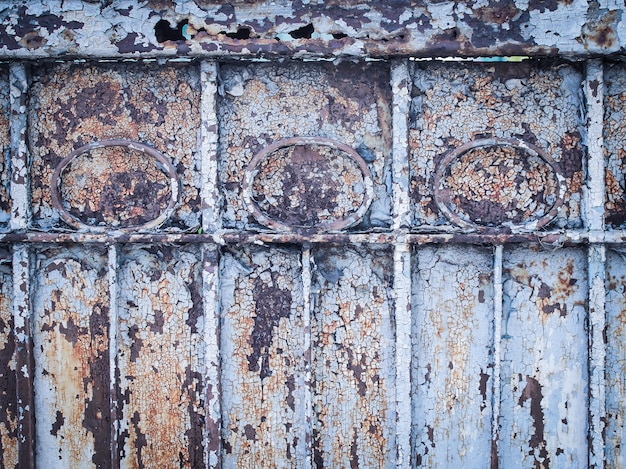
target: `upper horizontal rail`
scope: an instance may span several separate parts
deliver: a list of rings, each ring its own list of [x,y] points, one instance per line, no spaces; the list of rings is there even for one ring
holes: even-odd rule
[[[56,58],[243,57],[369,57],[380,58],[408,56],[422,57],[547,56],[584,57],[623,53],[626,39],[626,30],[619,7],[593,6],[588,2],[564,2],[547,8],[544,2],[528,2],[521,8],[510,2],[488,1],[473,9],[465,2],[410,1],[345,3],[334,1],[233,2],[228,4],[183,0],[169,4],[161,2],[130,2],[126,0],[62,2],[51,12],[48,2],[41,0],[19,0],[0,3],[0,59],[20,58],[27,59]]]

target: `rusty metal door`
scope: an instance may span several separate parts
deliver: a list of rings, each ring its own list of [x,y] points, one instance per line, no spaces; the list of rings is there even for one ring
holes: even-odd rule
[[[0,67],[0,147],[7,158],[0,160],[0,467],[334,467],[386,468],[395,467],[624,467],[623,442],[626,388],[623,377],[626,298],[624,143],[626,139],[626,66],[602,61],[443,62],[402,60],[366,62],[219,62],[213,61],[12,63]]]

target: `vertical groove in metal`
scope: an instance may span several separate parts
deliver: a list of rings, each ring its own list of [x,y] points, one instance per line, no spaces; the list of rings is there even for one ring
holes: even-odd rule
[[[494,323],[493,336],[493,389],[492,444],[491,467],[498,468],[498,453],[499,423],[501,403],[501,350],[502,330],[503,308],[503,292],[502,277],[503,255],[503,245],[496,245],[494,252],[494,315],[493,319]]]
[[[108,279],[110,304],[109,311],[109,390],[110,394],[109,399],[110,408],[111,454],[111,468],[115,469],[119,468],[119,459],[118,436],[119,427],[118,414],[118,371],[117,350],[118,352],[118,284],[117,280],[118,250],[116,245],[111,245],[108,249]]]
[[[408,154],[409,150],[408,139],[408,119],[409,113],[411,80],[409,70],[408,61],[400,61],[394,63],[391,70],[391,85],[393,96],[392,127],[393,145],[392,149],[393,193],[393,229],[407,228],[411,226],[410,215],[409,174]]]
[[[16,383],[18,410],[18,455],[20,468],[35,468],[35,423],[34,390],[33,382],[34,372],[33,342],[31,331],[30,269],[31,271],[30,251],[28,245],[14,245],[13,258],[13,312],[16,346]]]
[[[11,116],[10,131],[11,153],[11,181],[10,185],[11,207],[11,217],[10,226],[12,230],[28,229],[31,215],[30,203],[29,164],[29,157],[26,139],[27,123],[27,111],[26,107],[28,88],[28,73],[25,63],[12,63],[10,67],[10,98]]]
[[[604,334],[606,324],[605,307],[606,294],[605,277],[606,250],[604,245],[594,243],[593,235],[588,251],[589,314],[589,468],[605,467],[605,450],[604,433],[606,412],[605,373],[606,345]],[[601,234],[604,229],[605,187],[605,163],[603,133],[604,97],[603,62],[599,59],[587,61],[586,76],[584,88],[587,107],[587,127],[588,139],[587,182],[585,220],[589,231]]]
[[[395,359],[396,373],[395,383],[396,395],[396,430],[397,460],[396,464],[398,468],[409,468],[411,464],[411,417],[412,413],[411,390],[411,359],[412,355],[411,336],[411,262],[410,247],[408,243],[397,243],[394,250],[394,285],[395,313],[395,341],[396,355]]]
[[[218,168],[217,153],[218,129],[216,103],[217,83],[217,63],[210,61],[202,61],[201,66],[201,134],[200,151],[201,167],[202,231],[207,232],[213,232],[221,227],[221,221],[220,210],[221,202],[218,184]]]
[[[302,396],[303,414],[303,436],[299,438],[297,452],[297,460],[301,462],[302,469],[312,468],[312,425],[313,419],[312,392],[311,388],[312,384],[312,374],[311,325],[312,316],[314,313],[311,307],[311,252],[309,246],[304,246],[302,252],[302,272],[303,294],[303,329],[305,334],[303,346],[305,353],[305,363],[304,376],[299,377]]]

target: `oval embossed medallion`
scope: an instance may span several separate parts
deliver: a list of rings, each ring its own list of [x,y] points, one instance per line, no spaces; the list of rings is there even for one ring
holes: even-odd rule
[[[76,149],[61,161],[54,171],[51,184],[51,195],[53,204],[58,211],[63,221],[76,228],[89,231],[103,231],[107,229],[129,231],[156,228],[170,217],[178,200],[180,183],[174,167],[164,155],[150,147],[140,143],[123,140],[108,140],[93,143]]]
[[[548,223],[556,216],[558,208],[562,205],[566,189],[565,180],[556,162],[546,153],[537,147],[518,139],[487,138],[474,141],[461,146],[444,157],[437,169],[434,182],[435,199],[441,212],[454,223],[461,227],[479,229],[502,226],[527,230],[536,229]]]
[[[322,231],[340,230],[358,223],[366,212],[372,200],[373,186],[369,170],[364,160],[349,146],[326,138],[316,137],[299,137],[281,140],[269,146],[254,156],[247,168],[243,186],[243,196],[247,206],[259,223],[276,230],[288,231],[307,229]]]

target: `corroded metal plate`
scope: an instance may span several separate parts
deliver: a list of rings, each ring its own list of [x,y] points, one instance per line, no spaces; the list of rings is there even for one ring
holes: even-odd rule
[[[473,141],[459,147],[445,156],[440,163],[435,174],[434,191],[435,200],[442,213],[456,225],[467,228],[505,227],[527,229],[536,229],[549,223],[562,205],[567,187],[558,164],[545,152],[533,145],[518,139],[487,138]]]
[[[281,140],[267,147],[255,155],[246,169],[246,174],[243,184],[243,195],[246,205],[259,223],[276,230],[312,229],[322,231],[339,230],[357,224],[366,212],[372,200],[373,184],[367,164],[352,148],[330,139],[318,137],[299,137]]]
[[[143,144],[124,140],[107,140],[83,146],[72,152],[60,162],[53,173],[51,185],[51,198],[62,219],[71,226],[82,230],[101,231],[108,229],[137,230],[156,228],[170,217],[178,200],[180,181],[175,169],[169,160],[159,152]]]

